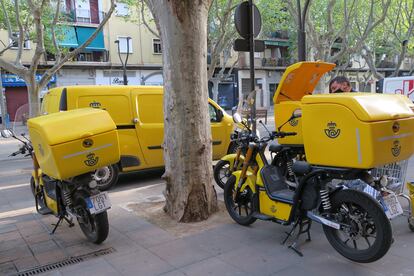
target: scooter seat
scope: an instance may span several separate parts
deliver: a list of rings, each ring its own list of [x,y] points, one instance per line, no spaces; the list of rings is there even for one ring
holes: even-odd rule
[[[277,191],[271,193],[271,196],[273,200],[281,201],[287,203],[293,204],[293,200],[294,198],[295,192],[289,189],[285,189]]]
[[[282,150],[283,146],[284,145],[280,145],[278,144],[273,143],[269,145],[269,151],[273,153],[276,153]]]

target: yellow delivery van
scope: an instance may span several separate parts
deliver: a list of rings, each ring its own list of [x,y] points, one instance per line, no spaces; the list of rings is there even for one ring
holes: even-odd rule
[[[42,114],[46,114],[87,107],[107,110],[115,122],[118,132],[121,157],[120,163],[107,167],[96,170],[95,176],[102,190],[108,189],[117,182],[119,172],[128,172],[164,166],[162,145],[163,141],[163,87],[159,86],[67,86],[50,89],[43,98],[41,110]],[[209,99],[209,108],[211,124],[213,149],[213,159],[218,159],[228,153],[232,146],[230,138],[233,128],[232,118],[215,102]]]

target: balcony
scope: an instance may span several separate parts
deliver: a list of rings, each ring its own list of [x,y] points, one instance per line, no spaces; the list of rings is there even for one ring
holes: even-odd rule
[[[277,58],[279,59],[273,58],[263,58],[262,61],[262,67],[286,67],[290,65],[291,63],[289,58]]]
[[[90,51],[92,52],[87,51],[89,52],[84,52],[80,53],[75,57],[71,60],[69,62],[73,64],[74,62],[78,65],[85,64],[91,65],[91,63],[102,63],[109,62],[109,51]],[[54,55],[49,53],[47,53],[47,60],[50,61],[55,61],[56,59]]]
[[[100,24],[102,19],[104,18],[105,14],[104,12],[96,11],[92,11],[88,9],[82,9],[74,8],[76,9],[72,9],[69,11],[63,11],[62,14],[62,21],[69,23],[82,24]]]

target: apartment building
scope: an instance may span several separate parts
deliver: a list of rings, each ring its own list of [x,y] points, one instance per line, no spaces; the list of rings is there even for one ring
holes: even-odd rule
[[[123,85],[123,72],[120,57],[125,61],[128,53],[127,73],[129,85],[163,85],[162,68],[162,50],[160,40],[155,36],[140,22],[135,9],[119,2],[115,11],[108,22],[94,40],[79,54],[72,60],[64,65],[51,80],[47,87],[71,85]],[[62,19],[57,28],[61,34],[58,43],[62,48],[73,49],[85,42],[96,29],[111,5],[109,0],[64,0],[61,7]],[[27,92],[25,82],[16,75],[3,71],[2,82],[5,92],[8,112],[12,120],[14,112],[18,107],[27,103]],[[25,41],[22,59],[23,64],[29,64],[34,52],[35,45],[30,41]],[[41,62],[38,78],[40,78],[42,69],[52,65],[55,57],[51,54],[47,54],[47,59]],[[17,49],[13,48],[6,52],[3,57],[14,61]],[[0,41],[8,41],[8,36],[6,30],[0,30]]]

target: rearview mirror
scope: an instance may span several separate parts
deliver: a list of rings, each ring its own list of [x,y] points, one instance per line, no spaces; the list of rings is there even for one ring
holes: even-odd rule
[[[240,114],[238,113],[234,113],[233,116],[233,121],[236,123],[240,123],[242,122],[242,118]]]
[[[1,130],[1,136],[4,138],[9,138],[13,136],[13,134],[11,130],[5,129],[6,130]]]
[[[302,117],[302,111],[299,107],[298,109],[295,109],[292,114],[292,119],[294,118],[298,118]]]

